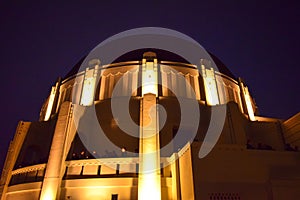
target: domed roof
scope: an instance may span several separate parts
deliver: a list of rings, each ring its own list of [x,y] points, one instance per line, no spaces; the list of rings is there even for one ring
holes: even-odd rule
[[[112,63],[117,63],[131,61],[137,61],[142,59],[143,58],[143,54],[150,51],[155,52],[159,61],[168,61],[184,63],[193,64],[195,63],[190,63],[184,58],[179,55],[176,54],[165,50],[160,49],[144,48],[143,49],[139,49],[128,52],[122,55],[113,61]],[[216,56],[209,52],[208,52],[211,57],[216,65],[218,69],[218,71],[234,79],[235,79],[235,77],[231,71],[227,68],[223,62],[219,60]],[[64,78],[67,78],[72,76],[78,73],[80,69],[81,65],[86,57],[87,56],[83,56],[78,62],[67,74]]]

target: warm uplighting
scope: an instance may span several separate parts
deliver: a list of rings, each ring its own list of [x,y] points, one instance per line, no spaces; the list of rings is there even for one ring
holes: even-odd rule
[[[248,91],[248,87],[247,89],[247,93],[245,94],[245,98],[248,114],[251,121],[255,121],[256,120],[255,117],[252,105],[250,98],[249,92]]]
[[[210,105],[218,105],[219,103],[219,96],[218,92],[215,77],[214,70],[213,68],[209,69],[206,69],[204,65],[202,65],[202,74],[204,81],[204,88],[205,86],[207,104]]]
[[[56,92],[56,88],[54,85],[51,90],[51,91],[48,102],[46,113],[44,119],[46,121],[50,119],[48,118],[50,118],[53,107],[53,105],[55,97]]]
[[[242,91],[244,95],[245,101],[246,106],[248,115],[250,120],[253,121],[257,120],[256,119],[254,114],[254,110],[253,108],[251,99],[249,91],[247,86],[244,86],[243,82],[241,85],[242,87]]]
[[[142,103],[143,110],[141,110],[141,120],[142,124],[140,135],[140,143],[139,166],[139,170],[138,193],[138,199],[148,200],[152,199],[159,200],[161,199],[161,191],[160,168],[159,135],[157,129],[158,125],[157,112],[151,112],[151,108],[156,105],[156,98],[154,94],[145,94]]]
[[[47,191],[43,194],[41,195],[40,200],[55,200],[56,199],[51,190]]]
[[[145,200],[160,200],[161,198],[161,191],[160,187],[161,187],[160,183],[160,179],[159,179],[155,176],[152,175],[154,174],[144,174],[142,175],[144,179],[140,179],[138,180],[143,182],[139,183],[139,188],[138,199]]]
[[[81,105],[86,106],[92,105],[94,97],[95,85],[95,78],[91,77],[92,78],[87,78],[84,82],[82,94],[81,101]]]
[[[81,105],[85,106],[89,106],[93,104],[94,100],[95,89],[96,85],[96,78],[98,75],[98,71],[99,65],[95,65],[94,69],[91,69],[87,68],[85,72],[85,78],[84,78],[82,94],[81,99]]]
[[[240,199],[240,195],[252,199],[263,199],[279,195],[291,199],[296,199],[300,187],[298,179],[300,136],[300,113],[287,120],[258,116],[258,108],[245,83],[230,74],[225,66],[219,66],[227,73],[219,72],[208,59],[195,64],[178,61],[172,57],[172,61],[162,60],[165,56],[152,52],[145,52],[142,60],[123,62],[127,56],[123,56],[114,63],[100,66],[98,61],[90,62],[89,68],[75,75],[70,75],[53,86],[50,94],[42,107],[38,122],[20,122],[9,147],[0,182],[0,200],[22,199],[27,200],[86,199],[90,200],[109,199],[151,200],[230,199]],[[221,167],[217,164],[230,160]],[[114,99],[121,100],[114,103]]]
[[[146,62],[145,58],[144,60],[143,58],[143,62],[142,81],[142,96],[143,96],[148,93],[155,94],[157,97],[158,95],[158,83],[157,76],[158,78],[157,71],[157,59],[154,59],[154,62]]]

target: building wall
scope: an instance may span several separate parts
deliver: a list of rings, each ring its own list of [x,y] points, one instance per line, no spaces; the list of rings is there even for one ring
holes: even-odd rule
[[[62,81],[62,82],[59,86],[58,103],[55,105],[57,113],[61,104],[66,101],[70,101],[75,104],[81,104],[84,87],[84,84],[97,84],[91,87],[95,90],[93,94],[94,101],[99,101],[111,98],[114,89],[118,82],[120,91],[115,91],[116,96],[140,96],[140,89],[134,90],[141,81],[141,66],[137,60],[133,62],[127,62],[105,66],[98,66],[79,73],[75,76]],[[207,81],[201,73],[205,73],[198,70],[197,66],[180,63],[170,63],[160,64],[159,82],[166,86],[166,87],[159,86],[159,96],[169,97],[174,96],[175,92],[177,97],[193,98],[191,89],[193,89],[195,97],[198,100],[209,103],[208,94],[210,89],[215,87],[205,87]],[[217,104],[225,104],[231,101],[233,101],[237,103],[241,112],[246,114],[248,110],[244,107],[242,97],[243,95],[239,84],[236,80],[211,69],[207,69],[203,66],[211,84],[215,85],[216,99],[213,101]],[[41,111],[40,116],[45,116],[46,109],[49,99],[47,99]],[[179,80],[184,80],[191,86],[188,87]],[[86,80],[87,75],[90,79]],[[94,77],[95,80],[91,82]]]
[[[299,145],[299,114],[283,123],[278,120],[256,120],[251,118],[245,106],[244,88],[235,80],[202,65],[203,74],[199,73],[195,66],[189,65],[178,66],[175,62],[161,65],[159,78],[167,87],[158,86],[158,95],[157,102],[165,107],[166,113],[173,113],[167,117],[166,124],[160,132],[160,144],[162,148],[174,138],[180,124],[180,106],[177,99],[183,100],[188,106],[193,97],[191,88],[195,91],[195,97],[198,101],[201,117],[197,134],[194,140],[189,140],[190,127],[184,127],[185,137],[181,144],[173,144],[174,155],[162,154],[161,187],[162,199],[208,199],[217,198],[256,199],[292,199],[298,195],[300,186],[299,157],[299,152],[285,151],[285,141],[295,145]],[[78,74],[77,78],[71,77],[56,86],[60,93],[53,93],[58,103],[53,103],[54,107],[49,119],[45,118],[50,101],[50,97],[42,109],[40,122],[22,124],[18,127],[15,138],[10,147],[1,180],[1,188],[4,194],[2,199],[38,199],[43,192],[42,188],[51,189],[52,199],[56,197],[63,199],[111,199],[113,195],[118,195],[118,199],[137,199],[138,189],[138,161],[136,157],[129,156],[130,152],[138,152],[138,137],[130,137],[117,126],[123,121],[111,115],[111,99],[116,84],[121,84],[117,94],[120,99],[131,96],[129,107],[131,117],[136,124],[140,124],[140,103],[141,89],[134,90],[141,81],[141,66],[138,62],[101,67],[96,66]],[[92,149],[83,149],[85,155],[76,161],[72,158],[74,150],[80,150],[71,144],[74,137],[78,137],[78,133],[71,115],[74,107],[78,108],[86,114],[96,109],[97,118],[107,137],[119,148],[125,147],[129,152],[125,157],[120,151],[113,154],[97,151],[98,159],[92,159],[97,156],[85,157],[87,151]],[[198,153],[210,122],[212,106],[226,104],[226,117],[223,130],[215,148],[207,157],[199,160]],[[49,158],[48,162],[34,160],[24,165],[24,161],[33,152],[45,154]],[[90,139],[90,145],[105,145],[102,140],[93,141],[92,126],[84,137],[78,140]],[[183,79],[188,82],[192,88],[184,87],[179,82]],[[54,138],[49,157],[49,144],[54,134]],[[248,104],[254,109],[253,101],[250,97]],[[30,148],[34,144],[45,149]],[[133,129],[131,133],[139,133],[139,129]],[[178,150],[179,160],[174,159]],[[71,156],[66,160],[70,148]],[[42,143],[44,139],[48,141],[47,145]],[[49,188],[45,183],[49,180]],[[209,97],[209,93],[216,94]],[[54,178],[56,183],[50,182]],[[47,176],[47,170],[51,172]]]
[[[300,112],[289,119],[283,122],[282,127],[284,135],[284,139],[287,144],[291,145],[291,148],[298,148],[299,151],[300,147]]]
[[[20,184],[12,186],[10,186],[7,192],[5,200],[30,200],[39,199],[42,182],[33,182],[35,183],[30,183]]]
[[[209,199],[213,196],[236,196],[246,200],[261,199],[273,199],[273,197],[277,199],[287,199],[288,195],[291,199],[297,199],[299,194],[300,172],[295,170],[300,167],[300,162],[298,158],[300,154],[299,152],[282,152],[266,150],[265,151],[257,150],[247,150],[245,146],[235,145],[217,145],[214,149],[208,156],[202,159],[199,159],[198,154],[201,144],[197,142],[192,144],[193,172],[196,199]],[[285,182],[284,180],[289,180]]]

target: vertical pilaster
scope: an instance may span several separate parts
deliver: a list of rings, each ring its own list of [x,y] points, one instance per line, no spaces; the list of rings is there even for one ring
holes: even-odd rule
[[[172,200],[180,200],[180,180],[179,163],[178,154],[176,153],[175,152],[172,156],[172,163],[169,165],[171,165],[172,177]]]
[[[65,164],[66,147],[69,130],[71,119],[71,108],[72,104],[69,102],[64,102],[61,106],[59,113],[57,122],[52,142],[48,160],[46,168],[45,175],[43,182],[40,196],[40,200],[53,200],[57,199],[58,190],[59,190],[64,170],[65,170]]]
[[[139,169],[138,196],[138,200],[160,200],[161,198],[160,159],[160,152],[158,128],[158,114],[156,110],[156,96],[153,94],[145,94],[143,99],[141,101],[141,125],[140,136]]]
[[[16,132],[13,141],[10,143],[8,151],[4,165],[0,181],[0,194],[1,200],[5,200],[6,198],[6,194],[9,182],[10,182],[12,175],[12,171],[14,167],[15,163],[17,159],[27,133],[30,126],[31,122],[26,122],[20,121],[16,130]]]
[[[48,121],[53,113],[53,110],[55,113],[56,109],[56,106],[58,97],[58,93],[61,79],[60,81],[60,79],[56,82],[55,86],[52,86],[49,98],[47,107],[44,119],[44,121]]]
[[[181,200],[195,200],[194,183],[193,171],[192,158],[192,154],[191,145],[189,142],[178,152],[179,162],[179,168],[180,184],[180,188]]]
[[[248,114],[249,118],[251,121],[255,121],[256,119],[254,114],[254,110],[252,104],[251,97],[247,86],[245,86],[241,78],[239,78],[239,83],[242,103],[244,108],[244,111],[245,109],[247,113],[245,114]]]
[[[140,110],[140,132],[139,165],[138,193],[138,200],[161,200],[161,186],[160,163],[160,148],[159,139],[158,116],[157,108],[156,106],[157,102],[156,98],[158,94],[157,71],[157,60],[155,59],[151,62],[147,62],[146,58],[143,59],[142,80],[142,96]]]
[[[199,100],[200,100],[200,91],[199,82],[199,78],[198,80],[199,75],[195,76],[191,76],[193,82],[194,82],[193,86],[194,84],[196,99]]]
[[[206,101],[208,105],[217,105],[221,102],[219,102],[219,97],[215,75],[214,70],[213,68],[207,69],[204,64],[204,60],[201,60],[201,68],[202,74],[205,90]]]
[[[158,96],[158,81],[157,64],[157,60],[158,59],[150,57],[153,58],[149,61],[147,61],[147,58],[144,58],[142,62],[142,96],[149,93],[154,94],[157,96]],[[153,56],[157,56],[155,55],[150,55]]]
[[[98,76],[99,68],[100,61],[96,59],[90,61],[90,65],[94,67],[93,69],[86,68],[83,84],[83,86],[81,98],[80,105],[87,106],[89,106],[93,104],[94,102],[95,92],[97,80]]]

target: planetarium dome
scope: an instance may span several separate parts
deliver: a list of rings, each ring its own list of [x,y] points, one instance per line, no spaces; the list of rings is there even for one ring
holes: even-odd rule
[[[141,81],[141,70],[143,63],[143,58],[147,57],[147,52],[151,54],[152,61],[156,60],[160,71],[158,78],[161,83],[165,83],[167,87],[162,87],[160,83],[158,87],[159,96],[164,96],[175,95],[169,90],[177,91],[179,96],[188,97],[190,92],[182,88],[180,89],[175,86],[179,75],[183,77],[191,84],[195,92],[196,98],[204,103],[211,105],[224,104],[230,101],[234,101],[239,105],[240,109],[243,113],[248,114],[248,109],[254,110],[250,114],[257,112],[257,108],[248,91],[245,91],[249,97],[248,108],[243,105],[242,93],[240,93],[240,87],[245,84],[240,80],[236,79],[232,73],[217,57],[210,53],[211,60],[203,59],[197,63],[189,63],[187,60],[176,54],[165,50],[157,49],[139,49],[124,54],[117,58],[110,64],[97,64],[101,62],[100,60],[91,66],[82,63],[88,63],[85,56],[76,64],[58,84],[60,85],[58,101],[58,106],[65,101],[76,101],[72,103],[80,103],[81,97],[80,97],[86,72],[83,70],[93,71],[97,84],[95,94],[94,101],[98,101],[111,97],[113,88],[109,88],[117,83],[121,75],[129,76],[128,83],[123,83],[124,89],[128,92],[121,95],[125,96],[131,94],[134,96],[140,96],[141,90],[133,91],[128,90],[127,85],[131,85],[134,89],[140,80]],[[41,112],[41,120],[46,114],[47,100]],[[135,83],[131,79],[134,78]],[[252,108],[250,108],[250,103]]]
[[[159,49],[147,48],[143,48],[145,49],[139,49],[128,52],[114,60],[112,63],[115,63],[133,61],[140,60],[145,52],[155,52],[157,56],[157,59],[161,61],[169,61],[181,63],[191,64],[184,58],[174,53],[165,50]],[[212,60],[216,65],[218,69],[218,71],[230,77],[235,79],[235,77],[232,72],[228,69],[224,63],[212,53],[208,53],[212,59]],[[81,67],[82,64],[86,57],[85,55],[84,57],[79,60],[66,75],[65,78],[72,76],[76,74],[80,71]]]
[[[53,86],[41,109],[39,121],[33,122],[20,121],[13,141],[10,146],[1,179],[0,190],[1,200],[30,199],[50,200],[61,199],[85,199],[138,200],[155,199],[161,200],[220,199],[267,199],[273,195],[290,191],[290,197],[297,196],[298,189],[290,189],[291,185],[299,186],[300,175],[298,170],[300,165],[298,157],[294,152],[286,152],[285,165],[287,173],[280,171],[282,164],[279,157],[285,149],[286,141],[290,141],[294,145],[299,144],[292,138],[300,131],[294,128],[299,122],[300,114],[284,122],[277,119],[257,117],[257,107],[244,81],[236,78],[224,64],[211,53],[210,58],[200,59],[198,63],[191,63],[179,55],[160,49],[139,49],[123,54],[111,63],[104,63],[97,59],[87,60],[86,55],[77,63],[64,78],[59,78]],[[211,144],[216,147],[210,149],[204,157],[199,156],[203,145],[206,149]],[[219,109],[223,111],[223,118],[212,121]],[[219,133],[215,127],[221,120],[222,124]],[[101,130],[93,127],[92,120],[96,121]],[[132,125],[127,130],[121,127],[128,124]],[[119,116],[115,116],[114,110],[118,112]],[[291,171],[295,176],[289,177]],[[127,105],[120,104],[124,101]]]

